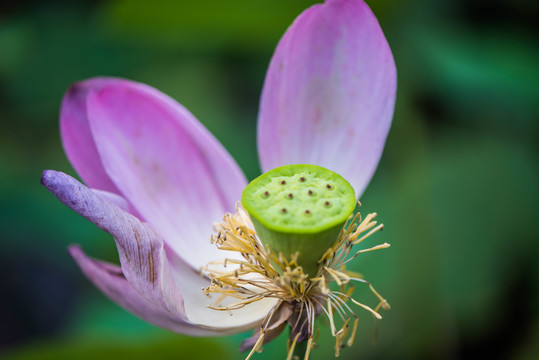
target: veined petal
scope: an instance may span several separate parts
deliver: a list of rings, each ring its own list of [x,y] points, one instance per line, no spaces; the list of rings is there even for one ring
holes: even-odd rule
[[[314,5],[299,16],[287,31],[279,43],[268,70],[261,99],[258,128],[258,149],[262,167],[264,171],[286,164],[305,163],[323,166],[342,175],[352,184],[358,196],[362,193],[370,180],[379,162],[392,119],[396,92],[396,70],[391,51],[376,18],[366,4],[360,0],[327,0],[325,4]]]
[[[209,285],[209,280],[203,277],[190,266],[172,252],[165,251],[165,246],[161,238],[148,224],[140,222],[137,218],[126,212],[66,174],[55,171],[48,170],[43,173],[42,182],[60,201],[113,236],[117,246],[122,269],[111,265],[89,259],[79,250],[72,248],[71,253],[83,271],[93,283],[110,297],[132,312],[153,323],[171,330],[199,335],[210,334],[225,334],[244,331],[257,325],[276,302],[273,301],[261,301],[234,312],[232,317],[228,313],[208,309],[207,305],[212,304],[216,301],[204,295],[201,289]],[[136,293],[132,301],[121,298],[130,296]]]
[[[95,78],[73,84],[66,93],[63,99],[60,114],[60,129],[64,150],[69,160],[79,175],[89,187],[107,191],[114,193],[119,193],[117,188],[107,174],[104,169],[99,155],[88,123],[86,101],[90,89],[98,89],[108,84],[121,83],[126,81],[120,79],[106,78]]]
[[[132,287],[146,300],[158,306],[176,318],[185,318],[185,312],[183,306],[183,300],[172,277],[166,256],[163,242],[149,225],[141,222],[115,205],[107,201],[68,175],[57,171],[47,170],[42,175],[42,184],[50,191],[63,203],[113,236],[117,247],[123,274]]]
[[[220,220],[225,212],[232,211],[246,183],[244,175],[226,150],[186,109],[172,99],[149,86],[132,82],[126,82],[119,84],[110,84],[90,93],[87,104],[90,127],[106,172],[121,192],[145,219],[155,227],[164,238],[168,246],[196,269],[219,257],[215,248],[209,242],[213,222]]]

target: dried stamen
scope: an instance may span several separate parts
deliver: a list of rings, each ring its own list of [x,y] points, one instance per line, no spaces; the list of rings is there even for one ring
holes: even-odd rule
[[[248,355],[248,359],[261,349],[274,317],[287,316],[291,329],[287,359],[292,358],[296,345],[300,342],[307,341],[304,359],[308,359],[319,332],[315,330],[314,323],[317,316],[323,313],[328,318],[332,334],[335,338],[335,353],[337,357],[344,346],[352,346],[357,331],[358,319],[352,304],[371,313],[377,319],[381,319],[380,309],[390,309],[387,301],[373,288],[371,284],[354,273],[346,270],[345,265],[361,253],[389,247],[386,243],[362,250],[353,250],[353,246],[362,242],[365,238],[382,229],[374,220],[377,214],[369,214],[362,221],[359,213],[348,218],[333,246],[327,250],[319,261],[319,269],[315,277],[308,276],[298,267],[294,255],[289,259],[282,254],[274,254],[265,249],[254,230],[250,219],[243,208],[238,204],[236,214],[225,214],[222,223],[215,225],[216,233],[212,237],[212,241],[219,249],[239,253],[243,259],[229,259],[211,263],[203,269],[212,282],[204,291],[207,294],[215,293],[219,295],[216,304],[208,306],[213,310],[230,312],[266,298],[280,299],[263,321],[261,327],[255,331],[254,345]],[[366,284],[379,301],[378,305],[373,308],[358,301],[352,297],[353,289],[352,282]],[[227,305],[222,305],[225,298],[236,299]],[[211,265],[225,265],[234,269],[215,268]],[[331,284],[335,284],[339,290],[332,289]],[[289,312],[283,313],[285,304]],[[308,208],[304,214],[311,213]]]

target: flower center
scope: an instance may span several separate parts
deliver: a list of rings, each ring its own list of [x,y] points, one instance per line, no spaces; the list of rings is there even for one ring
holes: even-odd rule
[[[308,359],[315,340],[315,318],[323,313],[329,320],[332,335],[336,338],[335,351],[337,357],[342,347],[352,345],[358,323],[355,306],[369,311],[376,319],[380,319],[379,308],[390,309],[387,301],[376,292],[373,287],[358,274],[347,270],[346,265],[362,253],[389,247],[387,243],[360,250],[352,249],[384,226],[374,221],[376,214],[369,214],[363,220],[359,213],[352,215],[356,202],[353,189],[342,177],[326,169],[312,165],[291,165],[274,169],[256,179],[246,187],[235,214],[225,214],[222,222],[215,225],[215,233],[210,240],[221,250],[235,252],[241,255],[241,259],[228,259],[208,264],[204,269],[212,284],[202,291],[221,295],[209,307],[214,310],[232,312],[261,300],[270,298],[278,300],[253,335],[242,344],[242,349],[251,349],[247,360],[266,343],[277,336],[287,325],[291,328],[288,358],[293,356],[295,344],[302,342],[307,342],[304,359]],[[373,308],[353,299],[353,283],[367,284],[378,300],[378,305]],[[234,299],[230,304],[222,304],[226,298]]]
[[[275,255],[281,254],[290,259],[294,258],[306,274],[315,277],[319,267],[318,262],[326,250],[335,242],[344,223],[354,210],[356,203],[354,190],[348,182],[338,174],[319,166],[302,164],[303,165],[287,165],[272,170],[262,175],[250,183],[243,192],[242,204],[249,213],[261,242]]]

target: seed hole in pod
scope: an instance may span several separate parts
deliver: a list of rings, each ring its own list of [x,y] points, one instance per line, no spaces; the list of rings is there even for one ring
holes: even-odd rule
[[[324,204],[325,207],[330,207],[331,205],[332,204],[328,201],[325,201]]]
[[[311,211],[307,209],[306,211],[305,209],[305,214],[309,215],[311,212]]]
[[[265,191],[264,194],[265,197],[268,197],[269,195],[269,191]]]
[[[287,209],[286,208],[282,208],[281,212],[283,213],[287,213]]]
[[[294,198],[293,197],[293,194],[291,193],[290,193],[286,196],[290,199]]]
[[[308,190],[308,195],[312,195],[311,196],[313,195],[313,191],[312,190]]]
[[[284,181],[283,179],[280,183],[281,185],[285,185],[286,183],[285,179]]]
[[[326,188],[330,190],[333,189],[333,186],[329,184],[328,185],[327,183]]]
[[[301,182],[305,182],[306,180],[306,178],[304,177],[300,177],[299,181]]]

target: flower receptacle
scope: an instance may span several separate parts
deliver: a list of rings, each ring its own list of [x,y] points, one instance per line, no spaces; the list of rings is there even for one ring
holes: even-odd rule
[[[242,204],[250,215],[261,242],[276,256],[282,255],[289,261],[295,259],[298,266],[302,266],[304,273],[314,278],[318,270],[318,261],[326,251],[336,240],[342,227],[355,208],[356,202],[354,190],[348,182],[339,175],[327,169],[314,165],[300,164],[283,166],[272,170],[253,180],[243,191]]]
[[[275,255],[283,254],[288,261],[295,260],[296,263],[303,268],[303,272],[310,277],[315,277],[318,271],[319,266],[318,262],[327,250],[335,242],[344,223],[318,233],[311,234],[291,233],[279,232],[269,229],[260,223],[256,218],[252,218],[256,231],[263,244]]]

